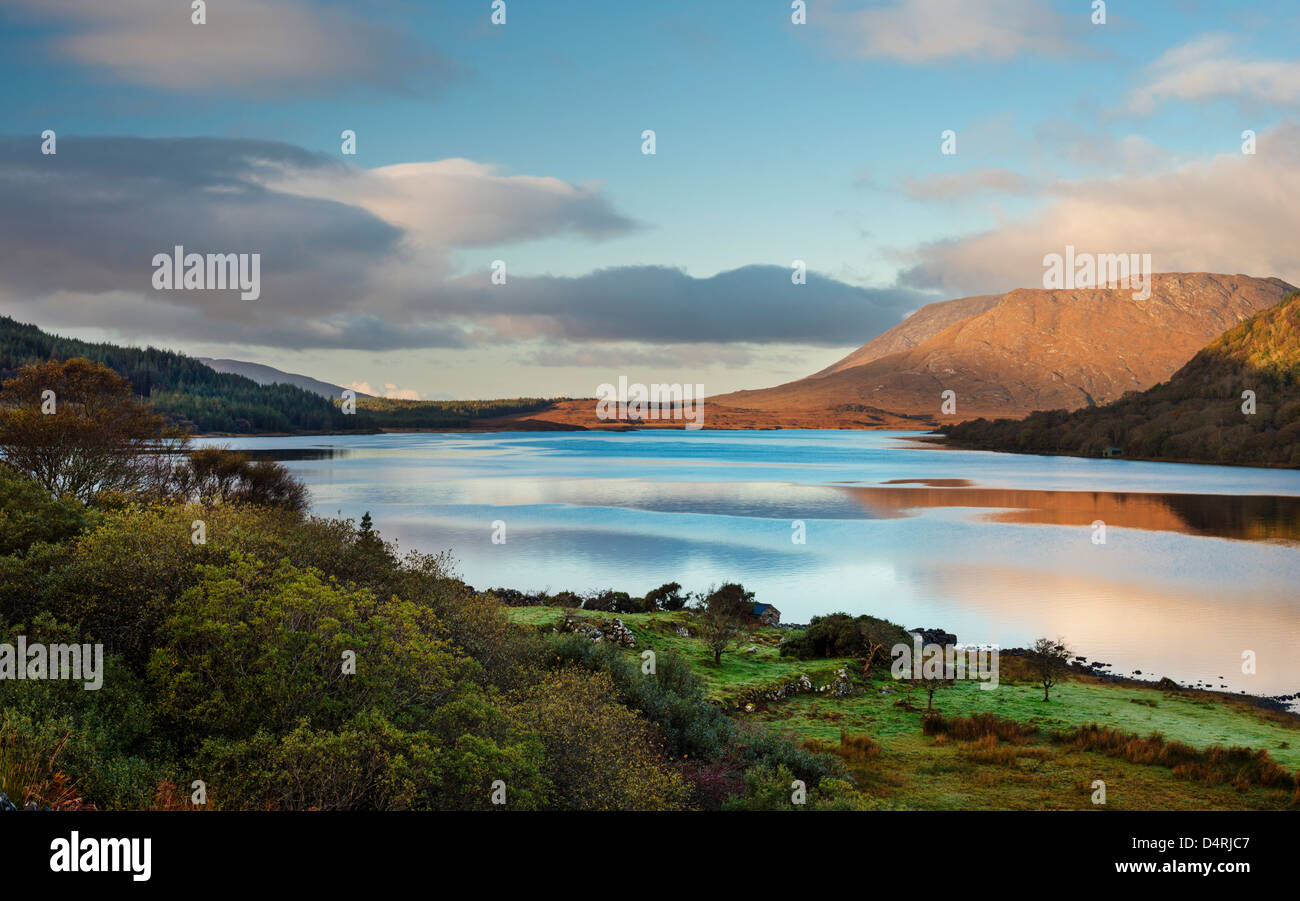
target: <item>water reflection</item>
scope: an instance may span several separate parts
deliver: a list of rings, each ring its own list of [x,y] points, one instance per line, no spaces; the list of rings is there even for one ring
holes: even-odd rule
[[[271,448],[241,447],[237,449],[254,460],[270,460],[276,462],[307,461],[341,459],[352,455],[353,451],[343,448],[328,446],[293,448]]]
[[[1088,526],[1099,520],[1110,526],[1250,540],[1300,541],[1300,498],[1283,496],[1061,491],[959,487],[845,487],[870,515],[884,518],[919,509],[948,507],[1001,509],[984,517],[989,521],[1020,524]],[[966,479],[932,480],[926,483],[969,484]]]
[[[671,580],[693,591],[740,580],[794,623],[834,610],[881,615],[909,626],[941,626],[967,641],[1020,647],[1043,635],[1066,637],[1078,652],[1127,673],[1135,670],[1269,695],[1300,690],[1300,675],[1289,662],[1300,635],[1300,472],[969,452],[902,444],[897,434],[821,432],[707,433],[396,435],[244,439],[220,442],[283,462],[308,483],[317,513],[357,518],[370,511],[378,530],[405,548],[452,551],[466,580],[479,587],[587,591],[611,588],[640,594]],[[1260,655],[1257,674],[1242,675],[1238,656],[1247,647]],[[1099,519],[1110,528],[1106,545],[1093,545],[1089,526]],[[508,544],[492,544],[492,522],[508,524]],[[795,520],[806,526],[806,544],[791,542]]]

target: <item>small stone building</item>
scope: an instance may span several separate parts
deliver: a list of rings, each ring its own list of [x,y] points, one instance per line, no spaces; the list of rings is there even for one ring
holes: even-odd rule
[[[762,625],[767,626],[777,626],[780,621],[780,610],[769,604],[754,603],[750,614]]]

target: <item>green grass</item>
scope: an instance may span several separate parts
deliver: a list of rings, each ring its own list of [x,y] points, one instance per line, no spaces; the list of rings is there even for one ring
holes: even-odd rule
[[[661,653],[672,650],[685,657],[695,673],[705,681],[712,697],[722,702],[746,689],[835,668],[850,661],[844,660],[801,661],[795,658],[780,656],[777,645],[790,632],[775,628],[757,628],[724,655],[720,665],[714,665],[712,655],[698,638],[689,638],[677,634],[677,627],[693,628],[691,613],[683,611],[642,614],[605,614],[586,611],[568,611],[577,617],[594,620],[618,618],[632,631],[636,639],[636,653],[649,648]],[[544,628],[553,626],[561,615],[561,608],[549,607],[506,607],[510,619],[519,624]]]
[[[800,660],[779,656],[778,644],[789,632],[780,629],[758,628],[724,656],[720,666],[697,638],[683,637],[676,629],[691,626],[691,613],[679,612],[617,615],[634,633],[638,644],[627,653],[638,654],[647,648],[682,653],[714,698],[739,719],[755,720],[801,741],[839,742],[841,735],[868,735],[880,745],[880,754],[868,762],[849,761],[853,777],[862,789],[918,809],[1090,809],[1093,780],[1102,779],[1108,784],[1106,809],[1276,809],[1292,805],[1290,790],[1252,788],[1243,790],[1177,778],[1168,769],[1051,744],[1048,733],[1092,722],[1144,736],[1154,732],[1197,748],[1218,744],[1267,750],[1285,768],[1300,770],[1300,717],[1261,709],[1247,701],[1201,691],[1166,692],[1159,689],[1117,684],[1078,674],[1053,689],[1051,701],[1043,702],[1041,688],[1025,676],[1019,660],[1003,657],[999,688],[981,691],[976,682],[959,682],[936,693],[934,708],[949,717],[985,712],[1038,727],[1038,735],[1017,749],[1013,759],[985,762],[970,743],[923,735],[920,726],[922,711],[894,705],[908,695],[905,683],[896,682],[881,667],[871,680],[862,680],[860,692],[839,700],[826,694],[800,694],[778,702],[757,705],[753,713],[738,709],[734,699],[747,689],[844,667],[860,675],[860,664],[847,660]],[[506,608],[511,620],[525,627],[547,629],[555,624],[562,610],[550,607]],[[926,695],[918,689],[910,697],[914,708],[925,708]],[[599,620],[613,615],[570,611],[575,616]],[[1009,746],[999,746],[1002,758],[1010,758]]]
[[[1300,768],[1300,731],[1295,717],[1270,719],[1267,713],[1206,696],[1176,694],[1079,678],[1053,688],[1052,700],[1043,703],[1040,686],[1002,681],[997,690],[982,691],[972,682],[963,682],[935,693],[935,708],[946,715],[964,716],[980,712],[991,712],[1015,721],[1036,724],[1042,733],[1092,722],[1143,735],[1154,732],[1199,748],[1215,744],[1267,749],[1278,762],[1292,769]],[[817,696],[797,696],[758,714],[764,719],[818,739],[838,738],[841,725],[853,732],[865,732],[878,739],[917,731],[917,714],[892,706],[906,691],[887,676],[858,695],[838,700]],[[913,704],[925,707],[926,697],[919,690],[913,694]],[[1155,707],[1131,700],[1155,701]]]

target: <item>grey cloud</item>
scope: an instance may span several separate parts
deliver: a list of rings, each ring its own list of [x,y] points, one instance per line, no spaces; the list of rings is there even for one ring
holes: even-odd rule
[[[14,15],[51,31],[46,43],[53,56],[110,72],[121,81],[184,94],[204,94],[240,90],[259,94],[324,93],[359,86],[400,92],[439,83],[455,75],[455,67],[435,50],[425,46],[398,29],[344,13],[335,6],[298,0],[222,0],[208,4],[206,25],[192,25],[190,3],[157,0],[0,0],[0,4],[15,10]]]
[[[715,342],[800,343],[839,346],[864,340],[900,322],[903,313],[935,298],[911,289],[870,289],[853,286],[809,272],[806,285],[792,285],[790,268],[754,264],[706,278],[694,278],[675,268],[655,266],[609,268],[576,278],[551,277],[511,278],[507,286],[488,286],[485,275],[453,281],[447,303],[462,311],[476,310],[485,317],[504,317],[508,324],[497,326],[498,333],[509,334],[511,322],[518,321],[521,337],[541,335],[575,341],[617,339],[687,343]]]
[[[264,142],[206,139],[60,138],[57,155],[43,156],[34,137],[0,139],[0,194],[6,201],[0,212],[0,284],[10,295],[29,296],[59,292],[137,291],[178,308],[198,307],[214,319],[251,326],[265,322],[266,306],[231,301],[236,292],[154,292],[151,284],[153,256],[181,244],[190,253],[261,253],[263,297],[274,297],[278,316],[327,315],[345,310],[365,287],[368,269],[400,252],[401,230],[358,208],[326,200],[277,193],[260,186],[254,177],[267,167],[332,167],[340,164],[287,145]]]
[[[793,286],[789,267],[749,266],[701,279],[661,265],[609,268],[576,277],[510,275],[508,285],[492,286],[486,270],[451,278],[449,255],[455,247],[572,232],[593,240],[632,226],[597,190],[551,179],[500,175],[471,161],[410,164],[431,203],[408,203],[425,195],[402,190],[358,191],[355,201],[276,189],[281,182],[333,186],[373,176],[326,156],[275,142],[215,139],[60,138],[57,155],[42,156],[35,136],[0,140],[0,298],[38,323],[132,332],[184,340],[304,348],[396,349],[491,346],[531,341],[768,344],[795,342],[829,347],[856,343],[896,324],[904,313],[935,298],[911,289],[865,289],[810,272],[806,285]],[[247,302],[232,291],[154,291],[152,257],[180,244],[190,253],[261,253],[262,297]],[[478,206],[486,217],[468,223],[457,211]],[[450,172],[456,177],[454,189],[428,187]],[[474,203],[480,190],[491,202]]]

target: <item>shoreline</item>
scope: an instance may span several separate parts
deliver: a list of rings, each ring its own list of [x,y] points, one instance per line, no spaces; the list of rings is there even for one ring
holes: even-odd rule
[[[220,432],[195,432],[189,437],[199,439],[232,438],[259,438],[340,437],[394,434],[443,434],[583,432],[600,433],[632,433],[665,431],[706,432],[836,431],[849,432],[922,432],[905,439],[922,443],[935,450],[965,451],[1040,457],[1179,464],[1193,466],[1215,466],[1265,470],[1298,471],[1300,467],[1274,463],[1245,463],[1226,461],[1157,457],[1120,457],[1108,458],[1063,451],[1052,453],[988,447],[955,441],[932,428],[903,428],[895,426],[881,426],[827,427],[766,425],[749,427],[708,427],[692,429],[674,425],[652,426],[616,425],[592,427],[548,420],[527,420],[518,422],[447,428],[389,428],[340,431],[262,432],[246,433]]]
[[[947,436],[928,434],[912,439],[934,445],[936,449],[943,449],[1057,458],[1066,457],[1078,459],[1138,462],[1167,463],[1204,466],[1220,466],[1253,469],[1286,470],[1298,470],[1300,467],[1276,463],[1245,463],[1226,461],[1176,458],[1116,456],[1110,458],[1065,451],[1050,453],[1002,448],[994,448],[963,442],[955,441]]]
[[[1068,663],[1069,672],[1094,677],[1100,681],[1119,686],[1147,689],[1159,689],[1212,698],[1219,703],[1235,701],[1287,716],[1300,722],[1300,689],[1290,694],[1270,695],[1206,688],[1183,684],[1169,677],[1138,678],[1106,671],[1112,664],[1086,659],[1085,655],[1076,654]],[[516,589],[497,586],[481,591],[466,585],[475,595],[493,595],[504,607],[528,607],[567,611],[594,617],[617,618],[625,614],[619,612],[595,610],[544,602],[541,595]],[[1001,656],[1023,657],[1031,653],[1025,648],[1013,647],[998,650]],[[783,623],[768,627],[790,632],[806,628],[808,623]],[[954,635],[939,628],[905,630],[914,634],[928,633]],[[559,592],[553,594],[547,593],[547,599],[573,593]],[[679,611],[658,610],[645,613],[671,613]],[[960,641],[952,641],[953,646],[961,646]]]

